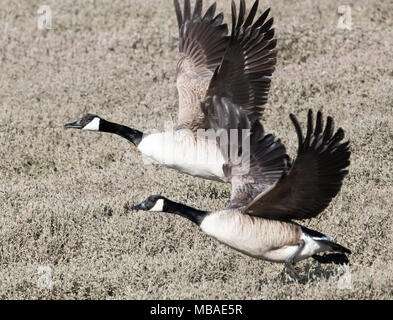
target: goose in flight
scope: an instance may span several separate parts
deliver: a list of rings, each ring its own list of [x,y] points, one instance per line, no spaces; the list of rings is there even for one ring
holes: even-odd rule
[[[66,124],[64,128],[72,128],[117,134],[133,143],[142,154],[155,162],[191,175],[219,181],[227,181],[223,169],[224,160],[215,139],[207,139],[206,130],[211,128],[205,114],[201,108],[201,103],[213,113],[212,97],[225,98],[235,104],[239,105],[250,121],[260,118],[266,104],[270,87],[271,76],[275,68],[276,60],[276,39],[274,39],[273,18],[268,19],[270,8],[263,12],[256,20],[258,0],[254,3],[247,16],[245,0],[241,0],[238,14],[236,4],[232,1],[232,26],[231,35],[227,36],[228,28],[223,22],[223,13],[215,15],[216,7],[214,2],[202,15],[202,0],[196,0],[195,8],[191,11],[190,0],[184,0],[183,13],[177,0],[173,0],[179,28],[179,46],[180,58],[177,64],[177,86],[179,98],[179,109],[176,129],[170,132],[145,134],[141,131],[108,121],[94,114],[88,114],[76,121]]]
[[[308,112],[307,130],[305,138],[297,118],[292,113],[290,116],[298,137],[298,152],[294,162],[289,161],[284,145],[271,134],[265,135],[262,125],[257,120],[250,122],[243,112],[236,107],[228,99],[214,97],[213,101],[219,117],[208,116],[213,128],[226,130],[244,126],[250,128],[250,168],[247,174],[239,175],[233,174],[238,164],[233,164],[228,157],[224,167],[224,172],[232,184],[230,204],[228,209],[216,211],[199,210],[170,200],[160,195],[151,196],[141,203],[132,208],[136,210],[159,211],[180,215],[196,223],[202,231],[226,245],[247,255],[268,261],[285,263],[286,269],[292,277],[296,277],[293,264],[310,256],[322,262],[348,263],[347,255],[350,250],[338,244],[324,234],[307,228],[293,221],[314,218],[325,209],[340,190],[350,159],[349,142],[342,142],[345,132],[340,128],[335,132],[332,118],[328,117],[324,128],[322,114],[318,111],[314,128],[313,112]],[[331,252],[326,255],[319,255],[323,252]]]

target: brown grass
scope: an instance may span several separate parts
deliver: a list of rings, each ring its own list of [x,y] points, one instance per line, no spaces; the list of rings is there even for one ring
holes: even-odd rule
[[[296,152],[296,135],[287,115],[293,111],[304,122],[307,108],[319,109],[334,117],[337,126],[344,128],[352,149],[350,172],[340,193],[325,212],[315,219],[303,224],[322,232],[351,249],[351,288],[343,289],[339,287],[340,275],[337,266],[321,265],[311,259],[298,264],[299,272],[304,276],[301,283],[287,282],[280,275],[283,266],[246,257],[210,239],[188,221],[161,213],[132,212],[130,206],[151,194],[160,194],[199,208],[217,209],[226,207],[231,186],[206,181],[153,165],[144,166],[139,153],[126,141],[112,135],[63,130],[63,124],[88,112],[141,129],[162,129],[165,122],[177,117],[177,94],[175,84],[175,70],[177,55],[177,24],[171,1],[142,0],[134,1],[46,1],[53,13],[52,30],[42,31],[37,28],[37,10],[42,1],[20,1],[2,0],[0,6],[0,298],[81,299],[229,298],[236,299],[393,299],[393,239],[392,235],[393,127],[393,50],[393,4],[388,1],[291,1],[262,1],[264,7],[272,7],[280,50],[269,102],[263,120],[265,128],[283,139],[292,155]],[[349,3],[352,7],[353,30],[337,30],[337,7]],[[45,287],[41,267],[51,270],[52,288]],[[227,22],[230,16],[230,2],[219,1],[218,9],[225,11]]]

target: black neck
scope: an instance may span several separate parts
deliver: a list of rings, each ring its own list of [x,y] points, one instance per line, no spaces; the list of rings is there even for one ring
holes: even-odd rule
[[[129,127],[107,121],[101,118],[100,123],[99,131],[104,132],[113,133],[121,136],[125,138],[131,142],[136,146],[139,144],[142,139],[143,133],[137,130],[129,128]]]
[[[167,199],[165,199],[164,203],[163,212],[166,212],[176,214],[186,218],[190,220],[198,225],[200,225],[203,220],[209,213],[208,211],[202,211],[185,205],[180,203],[177,203]]]

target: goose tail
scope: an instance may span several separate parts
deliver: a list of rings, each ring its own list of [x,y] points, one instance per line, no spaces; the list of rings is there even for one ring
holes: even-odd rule
[[[348,259],[347,254],[351,254],[351,251],[347,248],[333,241],[327,236],[317,231],[309,229],[303,226],[302,225],[303,236],[305,240],[311,244],[310,248],[313,248],[313,253],[310,249],[311,256],[316,260],[321,263],[326,263],[345,264],[350,263]],[[317,253],[323,253],[322,255],[318,255]]]
[[[323,255],[319,255],[315,254],[311,256],[316,260],[321,263],[325,263],[344,264],[348,264],[349,262],[348,258],[346,254],[351,254],[351,251],[347,248],[330,240],[324,239],[318,239],[316,241],[333,253],[324,253]]]

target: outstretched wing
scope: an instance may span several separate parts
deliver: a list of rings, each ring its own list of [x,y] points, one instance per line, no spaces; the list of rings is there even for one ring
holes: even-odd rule
[[[192,14],[189,0],[184,0],[184,12],[182,14],[178,0],[174,0],[174,4],[179,27],[179,46],[180,58],[177,65],[177,85],[179,96],[179,103],[178,126],[193,129],[202,126],[205,120],[200,108],[200,103],[204,98],[211,79],[215,70],[221,62],[229,40],[227,36],[228,29],[226,24],[222,24],[223,18],[222,12],[215,16],[216,4],[212,4],[202,17],[202,0],[197,0]]]
[[[295,116],[291,114],[290,117],[295,127],[299,141],[298,155],[291,170],[280,179],[276,184],[253,200],[246,208],[245,213],[267,218],[304,219],[315,217],[326,208],[339,191],[344,177],[349,172],[345,169],[350,163],[349,141],[342,143],[344,132],[340,127],[334,134],[333,118],[328,117],[325,129],[323,129],[322,113],[318,111],[315,129],[313,127],[313,113],[309,109],[308,116],[307,133],[304,139],[301,128]]]
[[[211,108],[207,108],[206,104],[202,104],[202,109],[207,117],[211,128],[215,130],[218,138],[218,142],[225,160],[223,170],[226,177],[232,184],[232,190],[230,204],[231,207],[240,207],[245,206],[251,202],[254,198],[274,184],[283,174],[288,167],[289,158],[287,154],[284,145],[279,140],[275,140],[274,136],[270,134],[265,135],[263,128],[258,120],[250,121],[244,111],[239,107],[230,102],[227,98],[219,98],[215,96],[211,99],[214,107],[214,116]],[[222,139],[223,134],[226,138]]]
[[[246,8],[245,1],[241,0],[238,17],[236,11],[236,6],[232,0],[232,30],[228,48],[227,49],[220,65],[216,70],[210,84],[205,101],[208,108],[212,104],[212,96],[225,97],[245,111],[250,120],[259,119],[262,112],[267,101],[271,81],[270,77],[275,69],[277,51],[276,50],[276,39],[273,39],[275,30],[271,28],[273,24],[273,18],[267,19],[270,9],[268,9],[253,23],[258,7],[258,0],[256,0],[247,17],[245,17]]]

